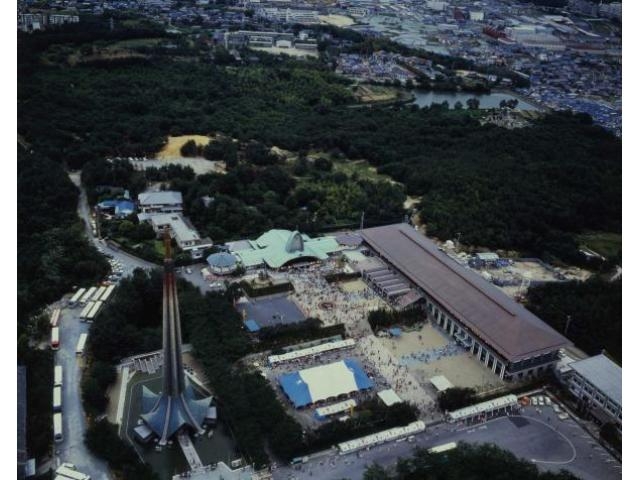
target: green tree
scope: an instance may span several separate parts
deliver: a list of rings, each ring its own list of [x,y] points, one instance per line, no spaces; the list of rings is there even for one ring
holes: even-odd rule
[[[318,170],[325,172],[329,172],[333,168],[333,164],[332,161],[327,158],[323,157],[318,157],[314,162],[314,167]]]
[[[477,98],[473,97],[468,99],[467,99],[466,103],[468,108],[471,110],[476,110],[478,109],[480,105],[480,101]]]
[[[476,395],[474,390],[470,388],[452,387],[438,394],[438,404],[441,410],[446,411],[454,411],[467,406],[471,405],[476,402]]]
[[[120,224],[118,228],[118,234],[123,237],[130,238],[131,238],[135,231],[136,231],[136,227],[131,221],[125,220],[120,223]]]
[[[183,157],[194,157],[199,155],[199,148],[195,141],[192,139],[184,143],[180,149],[180,152]]]

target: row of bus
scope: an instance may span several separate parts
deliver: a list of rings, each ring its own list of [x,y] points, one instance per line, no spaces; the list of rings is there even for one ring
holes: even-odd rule
[[[77,469],[74,464],[68,463],[64,463],[56,469],[55,474],[55,480],[91,480],[90,476],[79,471]]]
[[[60,338],[59,327],[53,327],[51,330],[51,350],[58,350],[59,348]],[[77,344],[76,351],[76,355],[83,355],[86,346],[86,342],[88,337],[88,333],[82,333],[79,338]]]
[[[54,441],[59,442],[63,441],[62,418],[62,397],[63,375],[63,369],[61,365],[55,365],[54,370],[53,404],[53,419]]]
[[[69,307],[74,308],[77,306],[84,306],[89,302],[95,302],[99,301],[103,302],[107,301],[115,289],[115,285],[106,285],[108,286],[103,286],[78,289],[69,301]]]
[[[99,300],[97,301],[91,301],[87,303],[81,312],[79,317],[81,321],[92,322],[97,314],[103,306],[104,302]]]

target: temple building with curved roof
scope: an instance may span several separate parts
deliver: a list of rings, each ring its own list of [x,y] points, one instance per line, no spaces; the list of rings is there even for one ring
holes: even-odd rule
[[[328,259],[330,255],[343,249],[332,236],[313,238],[299,232],[279,229],[273,229],[263,234],[255,240],[249,240],[243,243],[242,247],[236,250],[232,245],[228,245],[246,268],[255,268],[266,264],[270,268],[277,269],[293,262],[307,260],[315,260],[319,261]]]

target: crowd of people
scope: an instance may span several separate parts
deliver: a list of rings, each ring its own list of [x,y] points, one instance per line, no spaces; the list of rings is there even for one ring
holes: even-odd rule
[[[295,267],[276,275],[287,279],[293,284],[295,291],[290,296],[306,316],[320,319],[324,325],[344,324],[347,334],[358,342],[355,348],[329,352],[320,355],[297,359],[270,369],[268,375],[273,381],[282,374],[330,363],[351,357],[358,360],[367,374],[374,381],[376,391],[392,388],[404,400],[418,407],[424,420],[434,420],[439,414],[434,400],[422,387],[407,367],[399,362],[386,348],[373,333],[367,319],[370,310],[382,307],[383,302],[375,293],[364,284],[359,288],[348,291],[338,283],[328,283],[324,276],[335,271],[336,265],[330,264]],[[372,393],[358,393],[357,397],[364,397]],[[447,348],[438,354],[450,354]]]
[[[454,340],[445,345],[435,348],[411,353],[404,355],[399,358],[399,363],[404,366],[414,365],[418,363],[427,363],[449,357],[459,355],[466,353],[465,349],[458,345]]]

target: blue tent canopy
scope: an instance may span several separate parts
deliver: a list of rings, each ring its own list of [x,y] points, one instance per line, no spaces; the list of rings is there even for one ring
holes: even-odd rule
[[[135,206],[133,202],[126,200],[104,200],[97,205],[102,209],[114,208],[114,214],[119,217],[123,216],[127,216],[135,212]]]
[[[343,361],[352,372],[357,386],[361,390],[366,390],[373,387],[374,385],[370,378],[366,374],[359,362],[351,358],[348,358]]]
[[[284,391],[296,408],[303,407],[314,402],[313,401],[308,386],[300,376],[299,372],[295,372],[291,373],[285,374],[279,378],[279,382]]]
[[[250,332],[254,333],[260,330],[260,326],[257,324],[255,320],[251,319],[244,321],[245,328],[246,327]]]
[[[402,335],[402,331],[400,328],[394,327],[395,328],[390,328],[389,331],[390,334],[395,337],[399,337]]]

